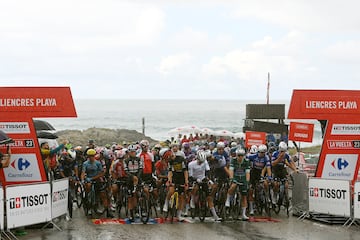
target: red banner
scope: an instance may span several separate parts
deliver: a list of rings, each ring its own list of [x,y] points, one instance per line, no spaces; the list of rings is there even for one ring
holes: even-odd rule
[[[303,123],[297,122],[290,122],[289,139],[289,140],[303,142],[312,142],[314,129],[314,124]]]
[[[247,148],[251,147],[252,145],[256,145],[258,146],[266,143],[266,133],[264,132],[246,131],[245,134],[246,135],[245,139],[245,143]]]
[[[291,101],[288,116],[289,119],[310,119],[327,120],[327,127],[325,133],[317,168],[315,175],[317,177],[333,179],[352,180],[354,183],[358,176],[360,164],[360,160],[359,156],[360,150],[360,91],[346,90],[294,90]]]
[[[75,117],[77,116],[70,89],[69,87],[2,87],[0,90],[0,130],[4,131],[7,135],[13,139],[14,143],[10,143],[11,151],[10,167],[0,170],[0,177],[3,185],[47,181],[47,177],[45,171],[40,151],[40,147],[37,139],[37,135],[32,118],[49,117]],[[0,151],[5,153],[6,149],[4,145],[0,145]]]

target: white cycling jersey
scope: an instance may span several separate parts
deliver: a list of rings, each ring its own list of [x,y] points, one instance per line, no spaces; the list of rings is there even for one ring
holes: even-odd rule
[[[208,162],[206,161],[200,164],[199,164],[197,160],[194,160],[188,164],[188,169],[189,177],[193,177],[195,179],[199,180],[203,180],[205,177],[205,172],[210,170],[210,168]]]

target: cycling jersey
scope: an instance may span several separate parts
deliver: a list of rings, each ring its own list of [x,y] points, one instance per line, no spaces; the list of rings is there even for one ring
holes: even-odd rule
[[[173,174],[172,181],[177,184],[183,184],[185,183],[185,179],[184,172],[187,171],[187,167],[186,166],[184,157],[180,156],[176,156],[173,160],[169,162],[169,172],[170,170]]]
[[[112,166],[112,172],[116,177],[117,179],[126,177],[125,166],[123,165],[125,165],[123,160],[122,159],[119,159],[115,160],[115,161]]]
[[[198,161],[193,161],[189,163],[188,168],[189,173],[189,177],[191,177],[197,180],[202,180],[206,177],[205,175],[206,171],[209,171],[210,169],[208,162],[206,161],[200,164],[198,164]]]
[[[128,174],[129,173],[137,175],[140,171],[141,172],[143,168],[143,163],[139,157],[129,157],[124,161],[125,165],[125,170]]]
[[[213,156],[215,160],[214,164],[214,168],[222,168],[226,166],[230,161],[229,156],[225,151],[221,154],[217,151],[216,150],[213,154]]]
[[[157,161],[155,165],[156,171],[156,175],[158,176],[162,175],[160,176],[167,176],[168,174],[168,170],[169,168],[167,163],[165,161],[164,163],[160,160],[158,161]]]
[[[95,161],[91,162],[92,161],[88,160],[83,163],[82,172],[85,173],[87,178],[91,178],[96,176],[103,171],[103,167],[101,163],[99,161]]]
[[[143,174],[151,174],[153,171],[154,161],[154,157],[152,153],[148,152],[141,152],[138,156],[141,160],[143,163]]]
[[[271,163],[269,158],[266,153],[263,157],[260,157],[258,153],[254,154],[252,154],[248,156],[248,158],[252,164],[252,168],[254,169],[261,170],[266,166],[267,167],[271,167]]]
[[[231,161],[230,166],[230,171],[231,169],[234,173],[233,177],[236,181],[241,182],[246,182],[246,172],[249,172],[250,170],[250,162],[247,158],[243,158],[242,162],[240,164],[237,158],[233,158]]]
[[[272,166],[272,170],[273,176],[274,178],[278,178],[281,179],[286,178],[287,172],[285,167],[285,163],[286,161],[290,164],[292,161],[288,153],[285,153],[284,158],[278,162],[275,166]],[[280,156],[278,155],[282,152],[276,151],[275,151],[272,156],[272,161],[274,161]]]
[[[74,176],[75,172],[75,168],[78,168],[78,165],[76,161],[68,161],[64,159],[63,159],[58,162],[60,163],[59,168],[60,172],[63,172],[66,177],[69,177]]]

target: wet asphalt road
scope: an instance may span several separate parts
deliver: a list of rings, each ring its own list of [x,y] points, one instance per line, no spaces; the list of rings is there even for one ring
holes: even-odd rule
[[[273,217],[279,222],[246,222],[240,221],[216,223],[209,218],[202,224],[197,219],[192,223],[186,223],[141,224],[107,224],[97,225],[93,223],[91,219],[85,217],[82,210],[75,209],[73,220],[67,221],[64,219],[56,223],[63,231],[60,231],[55,228],[40,230],[42,229],[26,229],[27,235],[23,236],[18,236],[19,239],[32,239],[51,240],[56,239],[81,240],[102,239],[100,240],[115,239],[129,239],[133,240],[152,239],[179,239],[208,240],[215,239],[219,240],[236,239],[252,240],[277,239],[302,239],[347,240],[360,240],[360,226],[352,226],[348,228],[337,225],[329,225],[307,220],[299,220],[291,215],[288,219],[283,211],[277,216]],[[188,218],[190,222],[192,218]]]

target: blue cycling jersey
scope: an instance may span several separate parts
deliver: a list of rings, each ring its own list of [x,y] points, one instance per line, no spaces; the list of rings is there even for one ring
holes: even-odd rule
[[[283,166],[285,165],[285,161],[288,161],[288,163],[291,163],[291,159],[289,154],[287,153],[285,153],[285,155],[283,159],[276,164],[276,166]],[[275,151],[272,155],[272,161],[275,161],[278,157],[281,152],[279,151]]]
[[[270,159],[266,153],[263,157],[260,157],[258,153],[255,154],[252,154],[248,156],[248,158],[251,162],[252,164],[252,168],[256,169],[261,170],[266,166],[267,167],[271,167],[271,164]]]
[[[83,165],[82,172],[86,173],[86,177],[89,178],[95,177],[95,176],[99,174],[103,171],[103,167],[101,163],[99,161],[95,161],[91,162],[92,161],[88,160],[83,163]]]
[[[224,168],[230,161],[229,156],[225,151],[221,154],[217,151],[213,153],[213,157],[215,158],[214,168]]]

